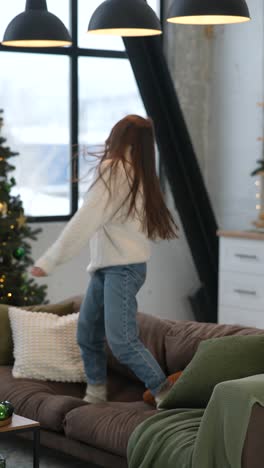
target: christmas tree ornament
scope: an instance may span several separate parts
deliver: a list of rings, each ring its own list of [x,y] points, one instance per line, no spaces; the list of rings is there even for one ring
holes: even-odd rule
[[[8,415],[8,408],[2,403],[0,403],[0,421],[6,420],[9,416]]]
[[[25,249],[23,247],[20,247],[16,248],[13,252],[13,257],[18,260],[19,260],[23,258],[25,254]]]
[[[8,210],[8,206],[6,202],[0,202],[0,215],[1,213],[4,217],[7,214]]]
[[[20,215],[16,220],[17,224],[19,228],[20,229],[26,222],[26,217],[22,214],[24,213],[20,213]]]
[[[13,415],[14,411],[14,406],[7,400],[3,401],[2,402],[1,400],[0,405],[4,405],[7,411],[8,418],[9,417],[11,417]]]

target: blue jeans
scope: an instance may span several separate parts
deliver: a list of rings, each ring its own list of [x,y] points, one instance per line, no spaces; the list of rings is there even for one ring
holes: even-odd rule
[[[146,263],[101,268],[93,273],[87,292],[81,307],[78,325],[77,337],[88,382],[92,384],[106,384],[107,370],[107,361],[105,347],[105,338],[116,359],[123,364],[127,365],[145,385],[154,396],[166,380],[166,376],[155,359],[138,338],[138,330],[136,318],[137,310],[137,304],[136,295],[145,281],[146,275]]]

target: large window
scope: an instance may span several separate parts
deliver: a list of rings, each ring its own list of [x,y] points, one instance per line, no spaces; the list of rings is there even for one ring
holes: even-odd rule
[[[122,38],[91,37],[85,33],[92,13],[102,0],[48,0],[48,9],[62,20],[71,31],[73,36],[73,46],[68,48],[43,50],[0,47],[0,108],[4,109],[5,125],[2,132],[8,139],[9,146],[21,154],[13,160],[16,170],[14,174],[17,184],[13,191],[20,194],[23,201],[26,214],[34,221],[61,219],[68,219],[76,210],[87,187],[85,175],[89,169],[89,160],[81,155],[76,156],[76,147],[86,145],[90,147],[102,145],[113,124],[128,113],[146,114],[144,109],[130,65],[125,52]],[[14,0],[5,3],[5,7],[1,8],[0,23],[0,38],[11,19],[25,9],[25,0]],[[149,5],[159,14],[159,0],[148,0]],[[79,168],[79,182],[74,182],[73,173]]]
[[[33,216],[57,216],[70,214],[70,156],[69,111],[70,107],[69,92],[69,58],[65,56],[41,55],[7,52],[0,54],[1,79],[0,96],[0,105],[5,111],[4,115],[5,125],[3,131],[8,140],[8,145],[14,150],[21,154],[13,161],[16,167],[15,176],[17,184],[13,191],[20,194],[27,214]]]
[[[141,115],[145,114],[144,106],[139,96],[135,80],[128,60],[121,60],[117,58],[91,58],[81,57],[79,60],[79,94],[80,98],[79,111],[79,142],[82,147],[91,147],[97,149],[106,139],[112,126],[119,120],[126,115],[130,113],[135,113]],[[89,165],[89,156],[85,157],[85,151],[83,156],[80,152],[79,164],[80,162],[80,174],[79,193],[81,201],[88,181],[86,176]]]

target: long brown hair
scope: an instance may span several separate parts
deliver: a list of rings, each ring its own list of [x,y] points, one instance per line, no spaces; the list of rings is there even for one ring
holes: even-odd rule
[[[98,165],[99,173],[99,177],[105,182],[103,175],[102,163],[109,158],[110,170],[110,180],[120,160],[122,162],[129,183],[130,189],[127,199],[123,203],[124,205],[129,198],[128,217],[137,211],[136,203],[138,192],[143,191],[143,217],[142,221],[143,229],[149,239],[154,240],[158,238],[163,239],[172,239],[177,237],[177,227],[170,212],[167,207],[160,186],[155,165],[155,141],[153,124],[150,118],[144,118],[137,115],[129,115],[116,123],[112,129],[105,143],[105,149]],[[133,171],[133,177],[128,173],[126,161],[128,147],[130,150],[130,161]],[[107,186],[111,197],[110,182]]]

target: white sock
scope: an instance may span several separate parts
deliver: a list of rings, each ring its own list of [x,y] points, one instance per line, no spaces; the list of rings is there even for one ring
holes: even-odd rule
[[[107,389],[106,384],[88,384],[86,389],[86,393],[83,399],[87,402],[90,403],[100,403],[106,401],[107,401]]]

